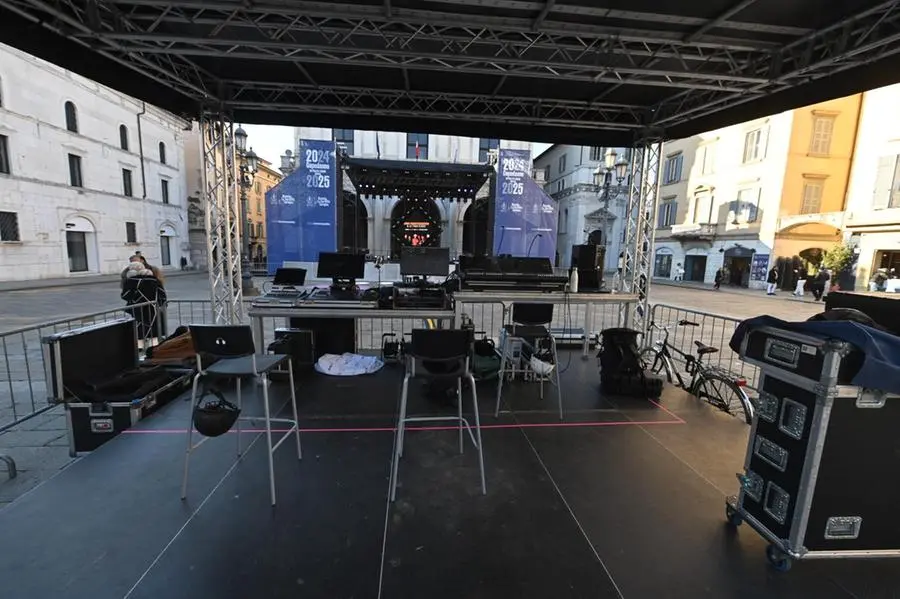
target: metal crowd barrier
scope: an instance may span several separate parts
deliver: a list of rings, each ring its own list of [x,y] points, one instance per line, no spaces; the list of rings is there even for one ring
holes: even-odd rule
[[[42,339],[55,333],[118,319],[129,315],[124,305],[122,307],[15,329],[0,333],[0,433],[12,427],[49,410],[54,407],[48,400]],[[142,308],[151,304],[138,304],[128,308]],[[148,340],[142,340],[145,345]]]
[[[663,304],[653,304],[651,311],[651,321],[659,325],[673,324],[683,319],[698,323],[698,327],[688,326],[675,328],[670,331],[669,344],[674,347],[689,354],[693,354],[697,351],[694,341],[698,340],[705,344],[718,348],[719,352],[705,357],[705,362],[727,370],[745,379],[747,388],[758,391],[759,369],[742,361],[737,353],[731,350],[728,344],[734,331],[741,320],[732,317]],[[673,353],[676,364],[683,366],[683,362],[678,355]],[[644,341],[645,346],[655,339]]]
[[[117,319],[128,315],[125,306],[71,318],[62,319],[0,333],[0,433],[53,408],[53,404],[48,403],[44,361],[41,339],[54,333]],[[685,318],[699,322],[700,326],[679,328],[671,333],[670,342],[683,351],[692,351],[696,339],[719,348],[720,352],[711,356],[713,363],[745,377],[749,387],[755,389],[758,379],[757,369],[742,362],[726,345],[739,319],[656,303],[651,310],[652,320],[661,324]],[[357,322],[358,348],[363,351],[380,350],[384,333],[408,334],[415,328],[426,326],[422,319],[360,318]],[[170,300],[166,312],[166,331],[169,335],[180,326],[213,322],[209,300]],[[476,329],[496,341],[503,324],[508,320],[508,306],[500,304],[479,304],[464,304],[462,312],[473,321]],[[584,321],[584,306],[559,305],[555,311],[552,328],[579,329]],[[621,312],[619,304],[602,304],[594,306],[593,331],[619,326]],[[267,341],[274,338],[274,328],[288,326],[287,318],[267,318],[264,328]],[[141,340],[142,347],[152,340]]]

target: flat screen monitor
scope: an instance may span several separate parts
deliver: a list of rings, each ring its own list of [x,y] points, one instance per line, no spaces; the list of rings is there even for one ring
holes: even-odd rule
[[[446,277],[449,273],[450,257],[449,247],[404,247],[401,249],[400,266],[401,276],[442,276]]]
[[[274,276],[273,285],[289,287],[302,287],[305,283],[305,279],[307,272],[305,269],[297,268],[277,268]]]
[[[318,257],[317,274],[317,278],[344,280],[359,280],[364,278],[365,274],[365,255],[361,254],[341,253],[321,252]]]

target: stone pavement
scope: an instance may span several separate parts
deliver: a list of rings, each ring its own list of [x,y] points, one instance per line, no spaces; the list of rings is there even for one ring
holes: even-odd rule
[[[15,398],[16,415],[26,414],[47,405],[42,364],[40,337],[54,331],[52,327],[45,330],[2,336],[4,330],[109,310],[98,319],[114,318],[122,312],[118,280],[98,279],[91,284],[4,291],[0,291],[0,340],[0,414],[0,427],[14,419],[10,397]],[[7,482],[4,467],[0,462],[0,508],[71,463],[68,453],[64,411],[58,406],[0,434],[0,454],[12,455],[20,471],[17,478]],[[656,284],[651,291],[652,302],[676,307],[681,310],[695,310],[741,319],[764,313],[787,319],[804,319],[823,308],[822,304],[797,300],[785,295],[772,298],[758,292],[724,290],[716,293],[704,289]],[[208,280],[205,273],[189,273],[168,278],[167,289],[171,300],[208,300]],[[722,346],[734,324],[728,320],[706,318],[702,330],[693,330],[694,338]],[[361,343],[373,347],[379,346],[382,332],[413,327],[413,322],[386,321],[369,323],[360,329]],[[190,312],[195,306],[176,306],[169,310],[170,330],[179,324],[200,320],[201,315]],[[471,315],[484,327],[496,329],[501,317],[499,310],[475,308]],[[597,328],[616,325],[618,310],[611,306],[602,310],[595,321]],[[581,322],[581,311],[573,307],[570,315],[558,314],[559,321]],[[206,304],[197,304],[196,311],[206,310]]]

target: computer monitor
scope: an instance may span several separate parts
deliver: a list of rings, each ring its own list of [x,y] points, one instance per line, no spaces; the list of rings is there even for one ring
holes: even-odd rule
[[[449,275],[450,255],[449,248],[443,247],[404,247],[401,249],[400,266],[401,276],[441,276],[445,277]]]
[[[326,252],[320,252],[318,257],[317,274],[318,278],[346,281],[351,280],[363,279],[365,275],[365,256],[361,254],[340,253]]]
[[[273,285],[283,287],[302,287],[305,283],[305,278],[307,273],[306,269],[298,268],[277,268],[274,276]]]

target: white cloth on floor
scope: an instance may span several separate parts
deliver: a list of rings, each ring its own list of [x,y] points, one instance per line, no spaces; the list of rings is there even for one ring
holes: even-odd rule
[[[332,376],[356,376],[375,373],[383,367],[384,363],[379,359],[373,356],[368,356],[350,353],[345,353],[340,355],[334,354],[325,354],[318,359],[315,365],[315,370],[320,373]]]

